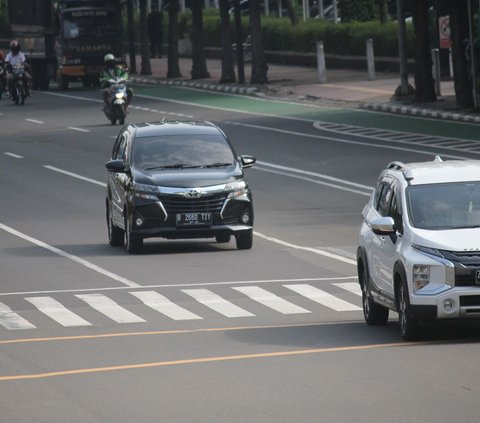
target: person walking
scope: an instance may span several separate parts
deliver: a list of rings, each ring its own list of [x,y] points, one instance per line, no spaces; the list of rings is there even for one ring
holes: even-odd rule
[[[163,13],[158,9],[158,5],[154,2],[152,2],[151,11],[147,19],[147,23],[151,52],[151,57],[157,57],[161,58],[163,53]]]

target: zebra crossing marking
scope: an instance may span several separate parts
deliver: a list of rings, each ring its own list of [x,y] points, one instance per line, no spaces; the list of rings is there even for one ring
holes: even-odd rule
[[[256,315],[241,308],[227,300],[209,290],[203,289],[190,289],[186,290],[181,290],[185,293],[193,298],[200,303],[225,316],[229,318],[242,317],[251,317]]]
[[[248,287],[237,287],[231,288],[246,295],[252,299],[270,308],[283,314],[294,314],[311,313],[311,311],[307,310],[288,301],[262,288],[254,286]]]
[[[356,282],[347,282],[343,283],[333,283],[333,285],[343,289],[358,296],[362,296],[362,292],[360,286],[360,284]]]
[[[33,329],[37,327],[35,326],[11,310],[6,304],[0,303],[0,325],[9,330]]]
[[[310,285],[304,284],[300,284],[296,285],[283,285],[287,288],[305,297],[333,310],[338,311],[357,311],[362,309],[355,305],[343,300],[320,289]]]
[[[41,312],[65,327],[86,326],[91,326],[91,323],[87,321],[68,309],[56,300],[50,297],[29,297],[24,299],[32,304]]]
[[[124,308],[105,295],[96,293],[97,294],[80,294],[75,296],[83,301],[93,308],[116,322],[121,324],[126,323],[137,323],[146,322],[144,319]]]
[[[130,294],[136,297],[149,307],[157,311],[174,320],[190,320],[203,319],[203,318],[187,310],[171,301],[166,297],[154,291],[142,291],[138,292],[130,292]]]

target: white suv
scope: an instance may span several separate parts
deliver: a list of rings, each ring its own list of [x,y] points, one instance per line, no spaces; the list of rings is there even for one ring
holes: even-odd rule
[[[412,340],[418,337],[419,321],[439,319],[480,318],[480,161],[443,161],[437,156],[434,161],[408,164],[393,162],[381,172],[376,188],[362,213],[363,221],[360,231],[357,258],[358,277],[361,286],[364,317],[368,325],[378,325],[387,323],[389,310],[398,311],[402,338]]]

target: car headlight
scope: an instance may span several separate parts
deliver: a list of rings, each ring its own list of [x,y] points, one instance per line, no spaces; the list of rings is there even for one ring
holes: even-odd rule
[[[412,277],[413,285],[413,291],[415,292],[423,288],[430,283],[430,266],[426,265],[418,264],[413,266],[413,273]]]
[[[150,185],[144,184],[134,183],[133,186],[135,196],[141,198],[147,199],[156,200],[158,199],[156,195],[159,191],[158,186],[154,185]]]
[[[245,196],[247,195],[249,191],[247,187],[247,185],[245,181],[237,181],[226,184],[225,188],[226,189],[224,190],[229,192],[228,198],[236,198],[241,196]]]
[[[443,258],[443,256],[439,250],[434,248],[427,247],[415,244],[412,244],[412,248],[422,253],[432,256]]]

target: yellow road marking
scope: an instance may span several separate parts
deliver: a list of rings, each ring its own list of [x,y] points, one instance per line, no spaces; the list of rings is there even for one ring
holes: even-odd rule
[[[426,343],[416,343],[399,342],[393,343],[351,346],[323,348],[289,351],[285,351],[227,356],[209,357],[179,360],[144,363],[80,369],[58,371],[34,374],[0,376],[0,381],[11,381],[40,379],[65,376],[107,372],[136,369],[143,369],[157,367],[193,364],[229,361],[255,359],[277,357],[295,356],[308,354],[363,350],[383,348],[402,347],[413,345],[421,345]]]

